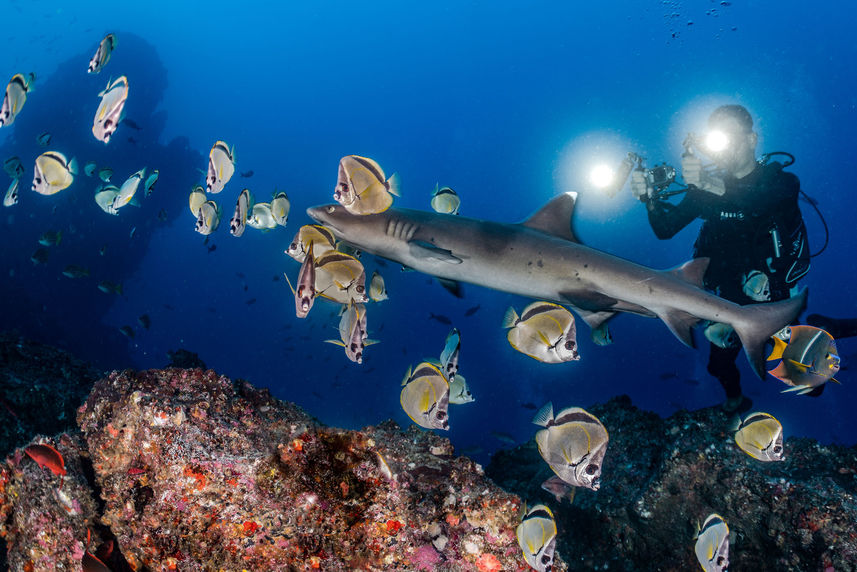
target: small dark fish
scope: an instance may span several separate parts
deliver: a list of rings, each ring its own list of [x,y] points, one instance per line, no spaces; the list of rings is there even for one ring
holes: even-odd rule
[[[216,244],[212,244],[207,247],[207,252],[210,253],[216,250],[217,249],[217,245]]]
[[[251,298],[251,299],[246,301],[246,303],[248,306],[256,303],[257,299],[255,298]]]
[[[127,325],[120,327],[119,330],[122,334],[129,338],[133,338],[135,337],[135,333],[132,327]]]
[[[129,136],[127,139],[131,144],[136,145],[137,141],[132,137]]]
[[[526,402],[521,404],[522,407],[526,409],[534,410],[539,409],[537,405],[531,402]]]
[[[506,444],[515,445],[516,441],[514,437],[507,433],[496,431],[492,431],[490,434],[496,439]]]
[[[158,213],[157,217],[160,222],[166,222],[168,218],[167,216],[167,212],[166,210],[162,208]]]
[[[248,290],[248,285],[246,284],[243,285],[243,289],[246,293]]]
[[[254,175],[254,171],[252,170],[248,170],[248,171],[240,173],[240,177],[247,178],[249,178],[253,176]]]
[[[44,264],[47,262],[49,255],[49,251],[45,248],[40,247],[33,252],[31,256],[31,260],[35,265]]]
[[[47,147],[50,143],[52,138],[50,132],[44,132],[37,136],[37,142],[40,147]]]
[[[477,304],[476,306],[470,308],[465,311],[465,316],[471,316],[477,312],[480,308],[481,306]]]
[[[151,320],[148,314],[144,314],[138,317],[138,321],[141,326],[147,330],[150,328],[151,324]]]
[[[435,314],[430,312],[429,319],[435,320],[442,324],[448,325],[452,325],[452,321],[447,317],[443,315]]]
[[[124,119],[123,120],[123,125],[126,125],[138,131],[142,129],[137,123],[130,119],[126,118]]]
[[[280,279],[279,275],[274,275],[271,281],[278,282]]]

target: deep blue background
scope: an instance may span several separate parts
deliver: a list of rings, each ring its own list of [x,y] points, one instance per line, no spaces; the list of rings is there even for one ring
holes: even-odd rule
[[[297,275],[298,265],[282,253],[306,217],[305,207],[331,201],[338,159],[345,154],[369,155],[404,182],[400,206],[426,208],[436,182],[457,189],[463,215],[505,221],[519,220],[561,191],[580,191],[575,230],[586,244],[659,269],[686,261],[698,227],[693,225],[668,242],[656,240],[642,209],[627,191],[609,200],[587,186],[588,168],[599,159],[617,162],[628,151],[677,164],[686,132],[703,130],[708,111],[720,103],[738,102],[751,109],[760,135],[759,151],[788,150],[798,158],[793,168],[806,191],[817,199],[831,229],[831,247],[811,267],[809,311],[856,316],[853,281],[856,96],[853,31],[857,8],[849,3],[788,2],[604,2],[561,7],[556,2],[461,2],[285,3],[275,10],[266,3],[88,3],[6,2],[0,74],[37,72],[36,88],[14,127],[0,129],[1,158],[17,153],[27,168],[20,205],[2,211],[0,266],[4,283],[0,325],[69,349],[103,367],[163,367],[167,351],[183,346],[197,352],[214,370],[270,388],[279,397],[300,403],[326,423],[355,428],[391,417],[409,424],[399,405],[399,382],[408,365],[439,354],[449,327],[428,319],[429,311],[451,317],[462,332],[461,369],[478,401],[452,409],[450,437],[461,448],[503,446],[492,430],[526,441],[535,431],[524,403],[586,406],[624,392],[638,405],[664,414],[719,403],[721,388],[705,371],[706,350],[694,352],[682,346],[659,321],[622,315],[612,323],[614,346],[594,347],[581,323],[582,361],[563,365],[542,365],[511,350],[499,325],[506,307],[522,308],[529,301],[468,285],[465,300],[456,300],[423,275],[382,267],[391,300],[369,307],[369,335],[380,340],[358,367],[323,339],[336,338],[336,307],[319,302],[307,320],[298,320],[282,272]],[[118,179],[144,166],[160,168],[162,179],[150,200],[110,218],[90,200],[95,182],[82,176],[62,194],[47,198],[28,191],[37,147],[33,137],[45,129],[55,134],[51,148],[114,167]],[[857,421],[851,412],[857,385],[849,369],[818,400],[780,394],[780,382],[753,378],[741,356],[745,393],[784,423],[786,433],[850,444],[857,442]],[[236,146],[237,171],[254,170],[252,179],[234,178],[217,198],[227,219],[205,247],[186,205],[191,184],[201,180],[208,150],[217,138]],[[289,225],[264,234],[250,228],[239,240],[228,235],[228,217],[243,185],[262,201],[279,188],[293,199]],[[142,130],[123,125],[106,148],[89,133],[99,90],[121,73],[129,77],[128,115]],[[88,60],[107,31],[120,38],[112,60],[97,78],[85,74]],[[65,237],[46,266],[33,267],[29,259],[40,233],[62,229]],[[117,329],[147,312],[153,327],[127,340]],[[92,267],[93,277],[76,282],[59,275],[69,262]],[[824,239],[820,222],[808,206],[803,207],[815,251]],[[105,296],[94,287],[100,279],[124,281],[124,296]],[[857,356],[857,341],[838,343],[846,368]],[[161,207],[169,213],[166,224],[156,221]],[[368,274],[378,266],[367,256]]]

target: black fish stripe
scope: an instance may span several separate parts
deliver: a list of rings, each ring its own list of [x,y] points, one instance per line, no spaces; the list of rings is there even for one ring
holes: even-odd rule
[[[708,523],[704,525],[699,534],[701,535],[709,529],[717,525],[726,523],[722,519],[718,517],[713,517]]]
[[[575,412],[573,413],[568,413],[558,418],[554,419],[552,425],[559,425],[571,422],[583,422],[592,424],[601,425],[595,417],[588,413],[584,412]]]
[[[383,184],[386,180],[383,174],[379,172],[374,165],[363,158],[357,156],[353,156],[355,160],[366,168]]]
[[[560,306],[544,304],[531,308],[527,311],[521,316],[521,321],[525,321],[530,318],[536,315],[547,312],[560,309]]]
[[[765,414],[759,413],[745,419],[741,426],[746,427],[753,423],[761,421],[772,420],[772,418]]]
[[[25,80],[23,76],[17,73],[10,82],[10,84],[15,84],[19,85],[22,90],[26,93],[28,92],[28,88],[27,88]]]
[[[545,518],[553,520],[553,517],[544,509],[539,509],[533,511],[528,514],[524,520],[528,520],[532,518]]]
[[[225,153],[230,161],[234,160],[233,159],[232,154],[229,149],[228,146],[222,143],[216,143],[215,145],[215,149],[219,148],[220,149]]]

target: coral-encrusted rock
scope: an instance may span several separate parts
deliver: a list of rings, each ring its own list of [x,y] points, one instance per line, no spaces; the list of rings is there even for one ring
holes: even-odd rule
[[[358,432],[321,427],[298,407],[275,400],[245,383],[236,389],[231,381],[210,371],[170,369],[157,371],[114,373],[98,382],[78,415],[105,505],[103,523],[108,525],[132,568],[200,570],[353,570],[357,569],[462,570],[527,570],[514,536],[520,500],[494,486],[471,460],[453,456],[448,440],[414,428],[404,433],[392,422]]]
[[[81,558],[86,547],[87,529],[94,528],[97,523],[95,501],[81,463],[81,454],[86,452],[81,438],[63,435],[55,441],[35,440],[34,443],[47,443],[56,448],[64,458],[66,474],[63,478],[41,467],[20,449],[14,452],[0,468],[0,536],[4,537],[8,550],[9,570],[51,571],[60,570],[79,570]]]
[[[594,569],[609,564],[610,570],[691,570],[699,568],[693,550],[695,526],[713,511],[723,516],[734,534],[730,549],[730,570],[857,571],[857,448],[824,447],[809,439],[786,439],[784,463],[762,463],[739,451],[727,429],[730,418],[717,408],[679,412],[665,420],[632,407],[626,396],[589,409],[607,426],[611,440],[604,463],[600,491],[577,490],[573,504],[558,505],[548,493],[539,490],[540,483],[552,474],[532,442],[495,456],[486,472],[508,490],[548,503],[554,510],[558,528],[558,547],[570,564],[578,563],[579,569]]]

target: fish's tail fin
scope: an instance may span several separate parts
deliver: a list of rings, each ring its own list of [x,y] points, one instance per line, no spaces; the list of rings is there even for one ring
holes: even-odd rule
[[[397,172],[395,173],[387,179],[386,184],[388,192],[397,197],[401,198],[401,179]]]
[[[765,377],[765,366],[764,348],[766,341],[786,325],[792,323],[799,315],[805,307],[808,294],[808,290],[804,287],[798,294],[788,299],[778,302],[746,305],[742,307],[742,319],[740,323],[731,324],[739,336],[751,366],[760,379]]]
[[[503,329],[508,329],[513,327],[519,322],[519,317],[517,313],[514,308],[510,306],[505,313],[502,325]]]
[[[550,423],[554,420],[554,414],[552,402],[548,402],[537,412],[532,421],[533,423],[544,427],[548,427]]]

